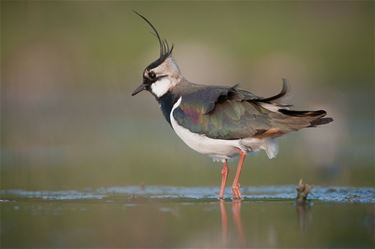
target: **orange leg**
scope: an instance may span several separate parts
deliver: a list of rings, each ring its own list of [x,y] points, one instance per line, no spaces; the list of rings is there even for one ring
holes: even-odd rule
[[[227,178],[228,174],[228,169],[227,160],[225,160],[224,163],[223,167],[221,171],[221,175],[222,175],[220,191],[219,195],[219,199],[224,199],[224,192]]]
[[[233,199],[241,199],[240,187],[239,180],[240,175],[241,171],[246,155],[246,153],[242,151],[240,151],[240,157],[237,168],[236,174],[233,182],[232,189],[232,195]]]

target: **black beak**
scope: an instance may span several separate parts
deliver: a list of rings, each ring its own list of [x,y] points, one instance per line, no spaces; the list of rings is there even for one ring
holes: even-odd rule
[[[135,89],[132,93],[131,95],[133,96],[144,90],[146,90],[146,84],[143,83]]]

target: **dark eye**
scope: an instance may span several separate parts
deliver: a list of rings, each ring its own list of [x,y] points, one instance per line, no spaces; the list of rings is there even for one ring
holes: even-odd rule
[[[156,76],[155,72],[151,71],[148,73],[148,76],[152,79],[154,79]]]

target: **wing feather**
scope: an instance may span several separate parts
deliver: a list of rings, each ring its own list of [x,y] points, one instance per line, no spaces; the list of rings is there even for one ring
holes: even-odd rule
[[[288,132],[331,122],[331,118],[321,118],[325,116],[325,111],[305,112],[284,109],[290,105],[282,105],[272,102],[285,95],[287,90],[286,81],[284,80],[282,89],[280,93],[268,98],[259,97],[247,91],[238,89],[237,86],[231,87],[199,86],[195,84],[195,90],[183,95],[180,106],[175,109],[173,115],[178,123],[192,132],[204,135],[211,138],[231,140],[254,137],[260,138],[273,137],[279,136]],[[263,107],[264,102],[275,106],[271,109]]]
[[[194,133],[203,134],[211,138],[226,139],[236,139],[253,136],[261,130],[268,130],[271,126],[268,116],[269,111],[263,108],[254,101],[241,98],[235,88],[219,89],[212,89],[207,89],[182,97],[182,101],[179,107],[175,109],[173,115],[177,122]]]

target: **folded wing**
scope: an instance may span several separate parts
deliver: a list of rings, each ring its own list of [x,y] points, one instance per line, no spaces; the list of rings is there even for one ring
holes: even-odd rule
[[[237,89],[237,86],[231,87],[205,87],[181,97],[182,101],[179,107],[175,109],[173,115],[175,119],[179,124],[193,132],[217,139],[237,139],[253,137],[273,137],[282,135],[291,131],[323,124],[331,122],[332,118],[321,118],[326,115],[326,111],[296,111],[288,110],[288,105],[283,105],[273,102],[287,94],[287,84],[284,79],[282,91],[278,94],[267,98],[263,98],[255,95],[248,91]]]

